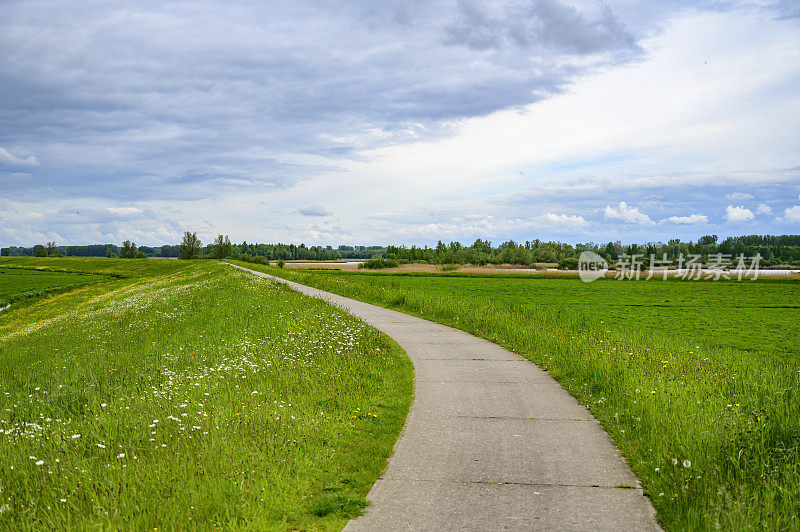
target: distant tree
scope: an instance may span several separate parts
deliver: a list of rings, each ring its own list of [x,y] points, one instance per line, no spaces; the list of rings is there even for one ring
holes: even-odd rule
[[[106,248],[106,257],[109,258],[118,258],[118,256],[109,245]]]
[[[142,251],[140,249],[136,255],[135,259],[136,258],[139,259],[143,259],[147,258],[146,254]]]
[[[705,236],[701,236],[698,240],[698,244],[708,246],[713,245],[717,243],[718,237],[717,235],[703,235]]]
[[[179,255],[179,245],[164,245],[159,248],[158,255],[162,257],[173,257],[177,258]]]
[[[277,267],[280,268],[284,268],[284,261],[283,259],[279,259],[277,262]]]
[[[545,263],[552,263],[557,262],[557,257],[556,253],[552,248],[548,247],[544,247],[536,251],[536,262]]]
[[[233,247],[229,238],[227,235],[223,236],[220,233],[211,246],[211,258],[222,259],[233,256]]]
[[[202,252],[202,244],[196,234],[185,231],[179,251],[179,259],[194,259],[201,258]]]
[[[124,241],[119,254],[120,258],[128,259],[132,259],[137,257],[138,251],[136,245],[127,239],[126,241]]]
[[[48,255],[46,247],[42,245],[36,245],[35,248],[34,256],[37,257],[47,257]]]
[[[487,240],[476,239],[471,247],[477,251],[487,253],[491,253],[492,250],[491,243]]]
[[[558,268],[566,270],[574,270],[578,268],[578,259],[573,257],[561,259],[558,263]]]
[[[55,242],[50,241],[46,243],[46,248],[47,256],[54,256],[57,254],[57,250]]]

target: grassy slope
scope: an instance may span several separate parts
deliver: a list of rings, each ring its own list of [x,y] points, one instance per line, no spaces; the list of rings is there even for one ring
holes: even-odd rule
[[[668,529],[749,528],[788,529],[800,527],[800,344],[796,332],[800,317],[800,283],[794,281],[722,282],[600,281],[587,285],[574,278],[555,277],[425,276],[267,269],[272,273],[337,293],[402,310],[460,328],[510,348],[544,367],[584,404],[589,406],[621,449],[655,504],[660,520]]]
[[[0,516],[3,525],[15,529],[118,527],[137,529],[200,527],[267,529],[338,529],[364,506],[366,493],[381,471],[405,419],[412,391],[412,367],[400,348],[388,338],[341,311],[280,286],[212,262],[81,260],[58,260],[61,267],[130,276],[27,302],[0,315]]]
[[[78,272],[91,273],[122,277],[134,277],[144,275],[151,275],[170,272],[181,267],[179,262],[165,259],[155,259],[151,260],[141,259],[132,260],[97,258],[44,258],[22,257],[0,257],[0,267],[9,268],[22,268],[43,271],[66,272]]]
[[[62,290],[78,286],[108,280],[106,276],[88,274],[72,272],[57,272],[33,270],[22,268],[0,268],[0,308],[13,302],[58,290]]]

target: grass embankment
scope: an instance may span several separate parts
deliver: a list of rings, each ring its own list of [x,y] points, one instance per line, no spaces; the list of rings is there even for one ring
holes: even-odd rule
[[[404,422],[412,391],[412,366],[401,350],[388,338],[340,310],[216,262],[89,260],[61,259],[59,267],[129,276],[75,289],[9,308],[0,317],[0,524],[12,529],[160,528],[339,529],[364,506],[366,493],[381,471]]]
[[[623,452],[656,507],[660,521],[669,529],[800,529],[800,340],[796,332],[800,323],[800,282],[781,280],[710,282],[600,280],[586,285],[575,277],[519,277],[476,275],[426,275],[293,271],[262,267],[266,271],[305,284],[396,309],[454,326],[506,346],[542,366],[593,412]]]

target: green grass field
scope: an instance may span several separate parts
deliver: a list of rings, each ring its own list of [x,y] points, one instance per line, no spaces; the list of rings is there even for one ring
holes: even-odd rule
[[[0,308],[13,302],[41,295],[46,293],[92,283],[108,280],[108,276],[82,273],[40,270],[25,268],[6,268],[0,267]]]
[[[366,504],[364,497],[384,466],[405,419],[412,392],[412,367],[406,356],[392,340],[336,308],[213,261],[74,259],[1,259],[0,267],[29,267],[57,265],[59,269],[110,275],[107,280],[15,303],[0,315],[0,524],[9,529],[237,529],[339,529]]]
[[[601,280],[587,285],[575,277],[500,276],[457,274],[406,274],[289,270],[249,265],[258,269],[315,287],[403,311],[453,326],[503,345],[540,365],[593,412],[620,448],[652,500],[666,529],[754,529],[787,530],[800,528],[800,342],[796,333],[800,322],[800,282],[788,280],[733,281],[729,282]]]

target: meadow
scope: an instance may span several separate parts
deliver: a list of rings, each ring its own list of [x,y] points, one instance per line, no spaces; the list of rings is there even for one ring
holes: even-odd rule
[[[0,308],[7,306],[13,302],[41,295],[48,292],[67,289],[86,284],[108,280],[108,276],[82,273],[32,269],[32,268],[0,268]]]
[[[0,267],[48,267],[107,276],[105,280],[14,303],[0,315],[0,526],[16,530],[114,528],[171,530],[181,528],[278,530],[301,529],[338,530],[367,504],[364,497],[381,472],[403,424],[411,400],[413,368],[402,350],[389,338],[342,311],[281,286],[212,261],[0,258]]]
[[[249,265],[278,276],[450,325],[503,345],[543,367],[599,419],[641,481],[665,529],[756,529],[787,530],[800,528],[800,344],[797,334],[800,317],[800,282],[792,280],[728,281],[621,281],[606,279],[587,284],[572,276],[514,276],[459,274],[410,274],[293,270]]]

